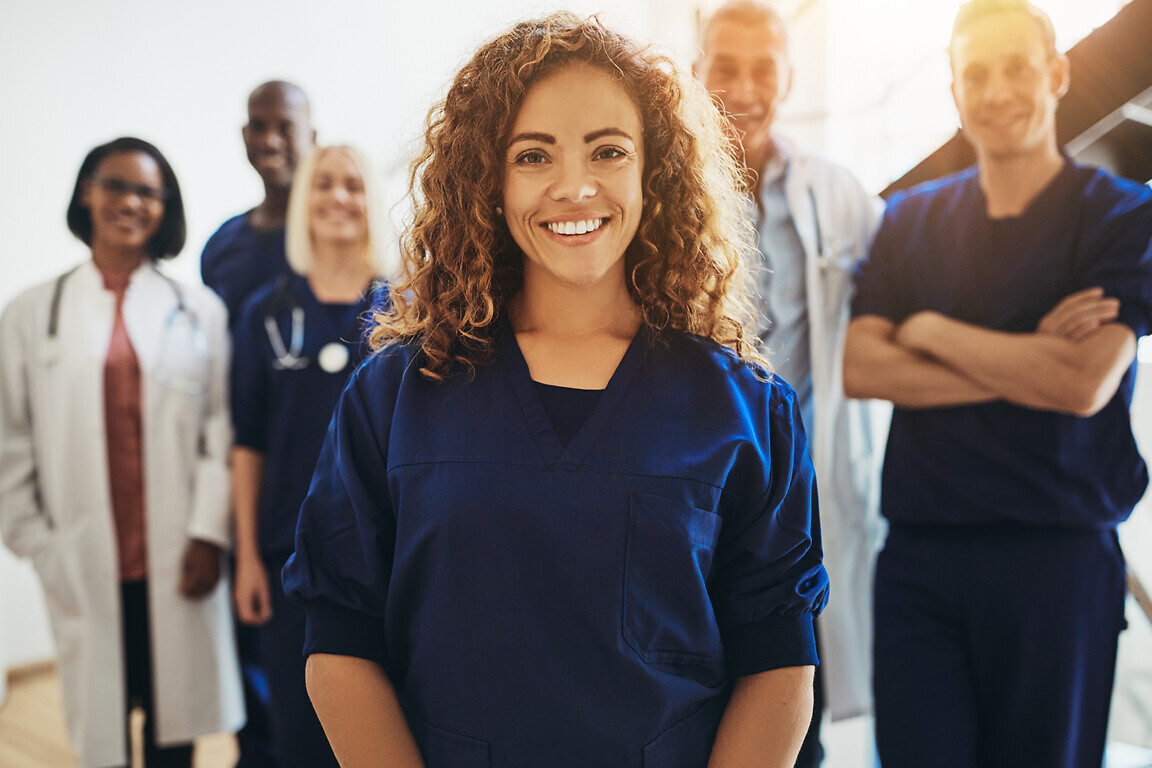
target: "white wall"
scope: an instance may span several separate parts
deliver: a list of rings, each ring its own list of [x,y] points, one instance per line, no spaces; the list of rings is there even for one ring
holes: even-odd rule
[[[348,141],[362,145],[386,175],[401,171],[428,109],[475,46],[516,19],[553,9],[558,4],[521,0],[394,2],[375,0],[332,0],[323,5],[302,0],[49,0],[0,5],[0,105],[0,147],[4,182],[0,187],[0,304],[31,282],[49,277],[87,254],[64,227],[64,212],[80,161],[92,146],[120,135],[137,135],[156,143],[173,163],[185,194],[190,232],[188,246],[175,265],[179,273],[194,277],[201,245],[222,220],[258,202],[262,188],[246,161],[239,135],[247,93],[265,79],[284,78],[298,82],[311,95],[321,142]],[[648,38],[691,40],[692,18],[689,3],[648,0],[572,0],[565,5],[580,13],[600,12],[605,21]]]

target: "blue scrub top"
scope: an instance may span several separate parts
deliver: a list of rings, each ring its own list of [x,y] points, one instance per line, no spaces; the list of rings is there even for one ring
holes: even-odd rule
[[[285,283],[278,279],[263,285],[248,299],[234,333],[231,378],[231,402],[236,444],[265,454],[258,515],[260,550],[267,558],[284,558],[292,551],[297,519],[336,402],[350,376],[368,352],[363,328],[375,301],[380,301],[387,289],[370,292],[355,304],[329,304],[318,301],[304,276],[284,274]],[[304,310],[304,341],[301,355],[309,364],[300,370],[279,369],[264,319],[271,313],[286,348],[292,337],[292,308],[296,304]],[[316,362],[322,348],[333,342],[342,344],[350,351],[346,365],[338,371],[326,371]]]
[[[1129,326],[1138,338],[1152,328],[1152,190],[1097,169],[1068,164],[1018,218],[990,219],[975,167],[892,197],[868,258],[858,266],[852,316],[878,315],[898,324],[917,311],[932,310],[968,323],[1005,332],[1034,332],[1040,319],[1064,297],[1094,285],[1120,300],[1119,322]],[[1090,529],[1110,527],[1127,518],[1148,484],[1148,473],[1133,438],[1129,414],[1136,366],[1134,360],[1110,402],[1098,414],[1087,418],[1024,407],[1003,401],[962,407],[894,410],[883,470],[881,512],[891,521],[918,524],[979,524],[1018,523]]]
[[[705,766],[734,678],[773,668],[817,663],[812,622],[826,601],[813,471],[794,392],[778,378],[769,380],[709,340],[673,331],[654,339],[640,331],[584,422],[565,446],[556,436],[511,330],[504,328],[492,363],[436,384],[420,375],[417,345],[392,344],[368,360],[353,377],[337,407],[298,526],[295,553],[284,569],[285,588],[308,614],[306,651],[374,658],[388,671],[429,768],[468,765],[515,766]]]
[[[228,308],[230,329],[235,330],[245,302],[255,289],[288,270],[285,248],[285,229],[257,230],[249,224],[249,213],[229,218],[208,240],[201,256],[201,274],[204,284],[210,287],[224,302]]]

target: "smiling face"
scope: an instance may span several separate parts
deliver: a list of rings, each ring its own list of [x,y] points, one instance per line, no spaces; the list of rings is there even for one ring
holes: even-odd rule
[[[356,244],[366,245],[368,236],[367,200],[364,180],[357,166],[347,154],[339,150],[325,151],[316,163],[309,191],[309,220],[311,235],[314,243],[330,243],[343,245]]]
[[[526,94],[515,120],[505,154],[504,211],[511,234],[525,255],[525,283],[540,279],[583,288],[607,280],[624,282],[624,253],[639,227],[642,209],[643,138],[640,112],[622,86],[600,69],[579,62],[539,80]]]
[[[166,191],[161,170],[157,162],[145,152],[119,152],[107,156],[97,166],[92,176],[83,182],[81,204],[89,210],[91,222],[91,247],[94,252],[115,254],[143,258],[147,255],[147,245],[160,228],[164,216]]]
[[[702,48],[702,57],[694,67],[694,72],[710,93],[719,98],[729,116],[736,140],[740,142],[749,167],[759,171],[771,145],[771,130],[780,103],[786,98],[791,86],[791,69],[789,64],[787,35],[782,25],[771,21],[749,24],[742,23],[735,19],[716,18],[709,27]]]
[[[978,19],[954,39],[951,50],[953,77],[952,93],[965,131],[980,155],[994,160],[1031,155],[1057,155],[1055,132],[1055,111],[1059,99],[1067,89],[1068,79],[1067,59],[1048,50],[1036,21],[1024,13],[1008,12]]]
[[[290,187],[300,158],[311,150],[316,132],[311,127],[309,106],[303,94],[291,89],[276,87],[263,87],[253,94],[248,105],[248,120],[242,129],[248,160],[268,187],[286,189]]]

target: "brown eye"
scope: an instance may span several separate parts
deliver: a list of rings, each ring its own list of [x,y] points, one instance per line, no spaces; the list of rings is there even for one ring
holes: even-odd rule
[[[528,150],[517,156],[514,162],[518,164],[531,165],[538,165],[543,163],[546,159],[544,154],[536,150]]]
[[[629,153],[618,147],[613,147],[611,146],[598,149],[594,156],[597,160],[609,160],[627,157]]]

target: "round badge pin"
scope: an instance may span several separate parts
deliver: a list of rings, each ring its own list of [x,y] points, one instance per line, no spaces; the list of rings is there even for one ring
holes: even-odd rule
[[[325,345],[320,351],[318,358],[318,363],[323,370],[329,373],[337,373],[343,370],[346,366],[350,357],[348,348],[342,344],[337,342],[333,342]]]

